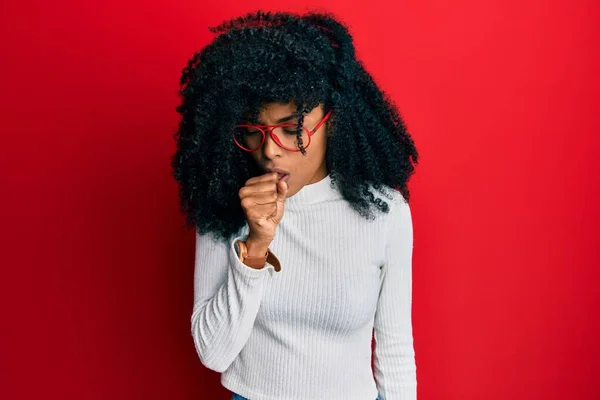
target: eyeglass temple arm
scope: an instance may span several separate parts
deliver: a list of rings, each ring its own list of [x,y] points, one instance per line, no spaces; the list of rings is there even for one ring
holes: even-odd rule
[[[332,112],[332,110],[330,110],[319,123],[316,127],[311,130],[312,135],[313,134],[316,133],[316,132],[327,120],[331,114]]]

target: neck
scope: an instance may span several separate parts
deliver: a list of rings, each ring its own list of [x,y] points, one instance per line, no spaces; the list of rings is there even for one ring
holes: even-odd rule
[[[331,177],[327,174],[317,181],[315,174],[315,178],[311,179],[311,182],[303,187],[295,194],[286,200],[286,208],[292,208],[305,205],[316,204],[332,198],[340,194],[336,189],[331,187]]]
[[[325,161],[324,159],[322,163],[319,167],[313,176],[308,183],[308,184],[312,184],[320,181],[325,178],[328,174],[328,169]]]

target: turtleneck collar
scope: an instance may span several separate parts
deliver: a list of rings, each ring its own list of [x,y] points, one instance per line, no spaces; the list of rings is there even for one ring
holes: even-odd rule
[[[299,206],[319,203],[336,196],[340,192],[330,186],[332,181],[330,175],[328,175],[320,181],[304,186],[297,193],[286,200],[286,207],[295,207]]]

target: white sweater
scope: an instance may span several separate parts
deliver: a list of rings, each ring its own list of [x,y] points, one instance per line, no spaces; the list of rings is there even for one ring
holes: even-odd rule
[[[279,273],[269,263],[262,269],[253,269],[240,262],[233,244],[238,238],[245,239],[248,232],[247,224],[229,244],[216,241],[207,235],[196,235],[194,305],[191,319],[193,339],[201,361],[208,368],[222,373],[221,380],[224,387],[251,400],[288,400],[339,399],[374,400],[379,395],[382,400],[416,400],[416,369],[411,320],[413,231],[410,208],[399,192],[392,192],[393,200],[382,197],[390,205],[390,212],[378,214],[376,220],[368,220],[356,213],[331,184],[330,176],[306,187],[286,200],[284,215],[270,248],[282,264]],[[373,328],[376,344],[372,354]],[[375,366],[371,370],[371,356]]]

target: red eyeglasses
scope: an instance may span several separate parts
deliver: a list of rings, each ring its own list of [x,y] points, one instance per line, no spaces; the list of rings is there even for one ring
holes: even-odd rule
[[[241,149],[248,152],[253,152],[259,149],[265,143],[267,131],[275,142],[282,148],[291,152],[300,152],[297,131],[297,124],[291,123],[285,123],[276,125],[239,125],[235,126],[233,134],[233,139],[236,145]],[[300,137],[304,148],[308,148],[311,142],[311,138],[328,119],[333,111],[331,109],[316,126],[311,131],[303,125]],[[278,128],[278,133],[273,132]]]

